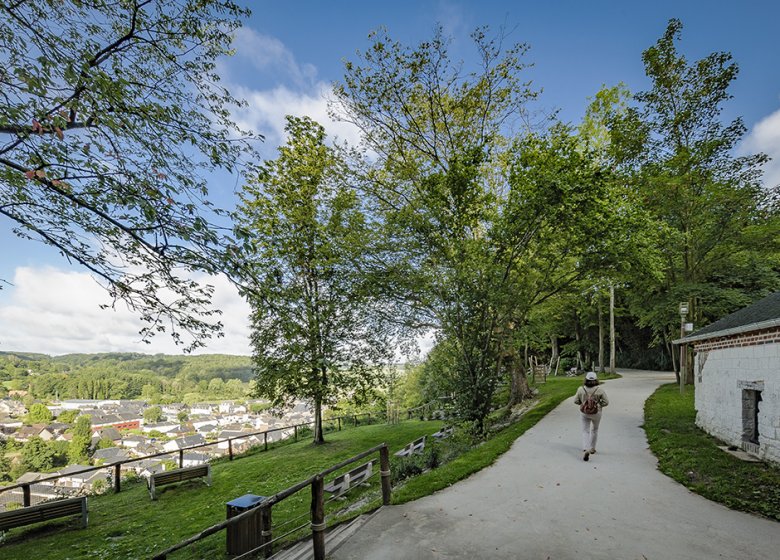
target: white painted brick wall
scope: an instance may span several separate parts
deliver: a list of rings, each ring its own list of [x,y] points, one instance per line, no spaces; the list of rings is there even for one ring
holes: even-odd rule
[[[741,446],[743,425],[742,416],[742,388],[738,386],[738,381],[763,381],[762,401],[759,407],[760,457],[780,463],[780,343],[758,345],[708,350],[699,382],[699,363],[703,354],[697,353],[695,360],[695,376],[696,382],[695,405],[697,412],[696,422],[698,426],[727,443]]]

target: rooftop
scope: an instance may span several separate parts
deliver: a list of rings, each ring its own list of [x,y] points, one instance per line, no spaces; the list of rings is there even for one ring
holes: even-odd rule
[[[675,342],[690,342],[723,336],[727,336],[771,327],[780,326],[780,291],[769,295],[746,307],[734,312]]]

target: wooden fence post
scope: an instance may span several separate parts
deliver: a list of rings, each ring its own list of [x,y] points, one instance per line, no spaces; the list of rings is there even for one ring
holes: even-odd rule
[[[264,432],[264,451],[267,451],[268,449],[268,431]]]
[[[383,505],[390,505],[391,499],[391,477],[389,453],[389,448],[385,444],[380,450],[380,469],[382,493]]]
[[[30,485],[26,484],[22,486],[23,494],[23,506],[28,508],[31,504],[31,496]]]
[[[324,508],[324,481],[323,477],[318,475],[312,480],[311,524],[314,560],[325,560],[325,539],[324,530],[326,525],[324,519],[325,515]]]
[[[294,441],[298,442],[298,427],[296,424],[294,427]]]
[[[181,449],[179,451],[179,468],[183,468],[183,457],[184,451],[185,450]]]
[[[271,507],[267,507],[265,508],[261,507],[261,542],[264,546],[263,551],[263,557],[266,558],[273,556],[272,533],[272,514]]]
[[[233,459],[232,438],[231,440],[229,437],[228,441],[229,453],[229,460],[232,461]]]
[[[338,431],[341,431],[341,417],[338,417]]]
[[[121,464],[115,464],[114,481],[114,489],[115,493],[119,493],[121,490]]]

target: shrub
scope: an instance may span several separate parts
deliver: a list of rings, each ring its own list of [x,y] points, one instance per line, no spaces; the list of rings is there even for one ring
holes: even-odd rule
[[[414,455],[410,456],[400,457],[391,462],[391,476],[394,483],[398,483],[406,479],[420,474],[423,472],[422,455]]]

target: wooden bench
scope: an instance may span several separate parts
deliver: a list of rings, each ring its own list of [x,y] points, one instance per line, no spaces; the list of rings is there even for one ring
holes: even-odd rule
[[[419,453],[423,452],[425,445],[425,436],[420,437],[407,445],[399,451],[393,455],[400,457],[408,456]]]
[[[452,426],[448,426],[443,428],[439,431],[431,435],[437,440],[444,439],[452,435],[454,430]]]
[[[12,528],[79,514],[82,518],[82,528],[86,528],[88,520],[87,503],[87,497],[74,498],[55,500],[41,503],[37,505],[17,509],[0,513],[0,533]]]
[[[323,486],[324,490],[334,495],[334,497],[339,497],[355,486],[362,484],[366,484],[365,482],[373,473],[373,462],[369,462],[353,469],[348,472],[337,477],[331,482]]]
[[[211,486],[211,473],[209,464],[205,464],[192,467],[189,467],[155,473],[150,476],[147,482],[152,501],[156,499],[156,487],[202,477],[206,477],[206,484]]]

